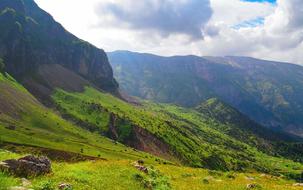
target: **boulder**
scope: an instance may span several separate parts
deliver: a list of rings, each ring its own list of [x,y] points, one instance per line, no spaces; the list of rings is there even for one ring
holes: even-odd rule
[[[145,172],[143,173],[148,173],[148,168],[144,166],[137,164],[133,165],[140,171]]]
[[[62,183],[58,185],[58,189],[61,190],[72,189],[72,185],[67,183]]]
[[[30,155],[25,157],[24,157],[17,160],[13,159],[4,161],[0,163],[0,170],[6,172],[7,172],[13,175],[20,177],[37,176],[46,174],[51,172],[51,161],[46,157],[37,157]]]
[[[252,184],[247,184],[246,189],[262,189],[261,185],[254,183]]]

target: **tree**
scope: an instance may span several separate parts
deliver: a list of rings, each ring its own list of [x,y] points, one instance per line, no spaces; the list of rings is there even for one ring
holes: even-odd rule
[[[5,65],[5,64],[2,58],[0,58],[0,72],[3,73],[4,73]]]

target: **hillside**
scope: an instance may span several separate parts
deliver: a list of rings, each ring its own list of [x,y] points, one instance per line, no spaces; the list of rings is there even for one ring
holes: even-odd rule
[[[228,73],[229,63],[224,63],[213,58],[202,58],[192,56],[165,58],[144,54],[139,58],[134,57],[128,60],[130,71],[124,69],[124,64],[115,66],[116,70],[125,75],[128,81],[122,81],[122,87],[137,85],[139,90],[148,90],[147,96],[154,100],[155,90],[159,90],[161,101],[179,103],[188,107],[183,107],[172,104],[158,103],[121,94],[105,51],[79,39],[67,31],[47,13],[39,8],[33,0],[0,0],[0,186],[0,190],[58,190],[61,183],[71,184],[72,188],[63,188],[64,190],[137,189],[160,190],[185,189],[226,189],[239,190],[252,186],[258,189],[300,189],[297,183],[301,180],[303,168],[302,138],[266,128],[247,117],[243,111],[229,102],[219,100],[215,86],[229,80],[220,78],[223,72]],[[29,154],[40,156],[47,156],[51,162],[44,158],[53,170],[40,176],[21,175],[8,171],[2,160],[18,158]],[[212,83],[199,75],[194,75],[193,71],[199,71],[201,58],[210,69],[212,64],[216,65],[215,77],[207,75]],[[267,114],[263,119],[273,118],[282,123],[274,113],[254,102],[262,112]],[[149,88],[164,84],[163,90]],[[28,163],[32,168],[36,159],[30,159]],[[143,68],[135,64],[146,60]],[[128,58],[128,51],[121,58]],[[242,94],[234,99],[239,99],[246,94]],[[37,168],[44,167],[38,163]],[[296,77],[294,83],[301,78]],[[195,97],[195,93],[199,93],[199,97]],[[246,103],[250,100],[247,95]],[[156,62],[161,58],[161,63]]]
[[[283,179],[284,178],[256,173],[245,173],[219,172],[202,169],[182,167],[167,165],[147,165],[152,174],[148,175],[138,171],[133,167],[131,162],[123,160],[119,161],[106,161],[101,160],[97,161],[87,161],[75,163],[62,163],[54,162],[53,174],[35,179],[30,179],[32,186],[35,190],[50,189],[56,189],[56,186],[64,181],[72,184],[74,190],[101,189],[106,189],[127,190],[142,190],[146,189],[169,190],[182,190],[186,189],[197,190],[208,190],[212,189],[229,190],[242,190],[246,188],[247,184],[256,184],[259,189],[270,190],[300,190],[301,186],[294,186],[295,181]],[[20,180],[11,176],[6,176],[0,173],[0,189],[5,190],[9,187],[22,184]],[[21,155],[2,150],[0,148],[0,160],[12,158],[19,158]]]
[[[271,161],[280,158],[274,158],[272,152],[276,152],[275,156],[280,156],[277,147],[269,144],[264,152],[261,152],[262,148],[262,140],[255,142],[258,144],[250,143],[245,143],[221,131],[222,124],[194,110],[167,105],[161,105],[147,102],[140,105],[132,105],[116,98],[109,94],[105,94],[92,88],[86,88],[85,92],[81,93],[70,93],[59,89],[53,96],[58,108],[65,117],[73,120],[91,130],[101,133],[142,151],[148,152],[158,156],[190,166],[207,168],[226,171],[230,170],[241,171],[247,171],[254,170],[273,173],[279,172],[283,173],[287,171],[284,168],[283,164],[279,166],[271,164]],[[284,149],[284,154],[289,153],[286,157],[297,160],[303,153],[299,150],[292,152]],[[252,133],[250,137],[251,141],[256,140],[256,135]],[[268,143],[272,141],[262,139]],[[259,144],[260,151],[256,150]],[[227,125],[227,127],[234,127],[231,125]],[[110,123],[105,126],[104,123]]]
[[[0,87],[1,113],[0,118],[1,144],[3,148],[23,153],[45,154],[56,160],[52,177],[33,179],[33,183],[37,188],[42,185],[49,184],[54,185],[64,179],[82,189],[90,187],[110,189],[113,184],[119,189],[132,188],[143,190],[145,182],[133,177],[140,175],[147,180],[155,180],[155,189],[163,185],[165,190],[171,188],[166,185],[172,183],[173,189],[183,189],[189,181],[194,180],[193,188],[209,188],[199,183],[199,179],[206,181],[213,187],[229,188],[230,184],[229,179],[235,180],[233,187],[241,189],[248,183],[247,178],[258,178],[257,182],[268,188],[274,186],[285,190],[293,182],[277,178],[280,182],[279,187],[265,178],[259,178],[255,171],[269,173],[276,175],[281,174],[290,178],[298,178],[303,167],[301,164],[285,159],[270,156],[260,152],[251,146],[234,139],[217,130],[210,128],[216,125],[214,121],[204,120],[208,117],[192,110],[187,110],[179,107],[155,104],[147,102],[136,106],[125,102],[109,94],[104,93],[89,87],[82,93],[71,93],[58,89],[52,96],[64,118],[68,119],[69,121],[63,119],[54,112],[40,104],[28,91],[7,74],[1,74]],[[169,162],[129,148],[100,135],[105,135],[136,148],[170,160],[175,163],[181,163],[186,165],[221,170],[250,171],[254,174],[227,173],[217,172],[167,165]],[[131,161],[141,159],[153,168],[156,166],[155,175],[138,174],[133,168]],[[90,180],[93,176],[106,180],[119,175],[124,175],[116,185],[109,181],[101,186]],[[19,183],[17,179],[0,172],[2,187],[8,187]],[[93,165],[88,161],[82,162],[83,159],[100,159],[97,169],[92,170]],[[19,156],[3,151],[0,156],[1,160]],[[60,163],[66,159],[72,159],[78,163]],[[195,124],[191,121],[198,116],[202,119],[197,119]],[[217,180],[225,181],[218,185]],[[85,175],[77,175],[85,171]],[[66,175],[71,172],[71,176]]]
[[[67,31],[47,13],[38,7],[36,3],[32,0],[1,0],[0,5],[0,57],[3,58],[6,64],[6,71],[18,80],[22,82],[35,96],[44,101],[54,88],[58,87],[58,82],[60,82],[59,87],[64,87],[70,90],[75,90],[75,85],[78,85],[77,90],[84,87],[83,80],[88,81],[99,88],[116,94],[119,86],[113,77],[112,69],[109,63],[105,52],[84,41],[79,39]],[[45,76],[45,69],[47,69],[52,78]],[[64,85],[69,82],[69,86]],[[71,84],[75,84],[71,89]],[[75,76],[71,79],[71,75]]]
[[[9,75],[5,76],[0,73],[0,140],[0,145],[5,147],[5,146],[10,144],[19,146],[38,147],[47,149],[51,152],[54,151],[54,152],[58,151],[60,156],[60,151],[74,153],[73,155],[79,155],[79,154],[96,158],[100,157],[108,159],[119,159],[117,158],[133,159],[144,158],[145,154],[135,151],[120,144],[118,144],[107,138],[101,136],[97,134],[91,133],[63,119],[53,111],[45,107],[34,98],[23,86],[19,84],[11,77]]]
[[[167,103],[172,103],[189,107],[194,107],[211,98],[218,98],[230,105],[259,123],[277,130],[281,129],[287,132],[303,136],[303,104],[301,96],[303,93],[303,67],[297,65],[284,63],[261,60],[243,57],[210,57],[182,56],[164,57],[148,54],[143,54],[124,51],[116,51],[108,54],[116,77],[120,84],[121,89],[125,91],[131,95],[155,101]]]

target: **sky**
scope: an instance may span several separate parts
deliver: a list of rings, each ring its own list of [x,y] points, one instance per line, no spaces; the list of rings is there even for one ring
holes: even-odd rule
[[[302,0],[139,0],[35,0],[38,5],[49,13],[70,32],[83,39],[106,51],[123,50],[151,53],[166,56],[192,54],[202,56],[224,56],[228,55],[241,56],[248,56],[265,59],[303,64],[303,5]]]

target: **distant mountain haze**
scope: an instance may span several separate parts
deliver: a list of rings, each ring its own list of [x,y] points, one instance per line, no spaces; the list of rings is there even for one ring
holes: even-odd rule
[[[150,54],[144,54],[125,51],[117,51],[108,54],[110,62],[113,67],[115,76],[119,83],[121,88],[131,95],[160,102],[176,104],[189,107],[194,107],[211,98],[218,98],[234,107],[252,119],[266,126],[298,135],[303,137],[303,67],[298,65],[278,62],[261,60],[248,57],[211,57],[183,56],[163,57]]]

